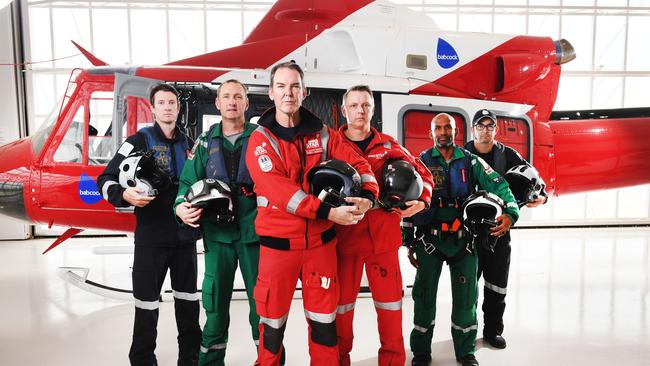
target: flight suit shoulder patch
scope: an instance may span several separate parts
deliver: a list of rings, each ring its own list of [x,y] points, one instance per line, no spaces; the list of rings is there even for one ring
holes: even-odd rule
[[[118,155],[119,154],[126,157],[127,156],[133,151],[134,146],[130,143],[127,141],[125,141],[121,146],[118,151]]]
[[[489,175],[494,173],[494,171],[491,166],[480,157],[476,157],[476,160],[480,162],[486,174]],[[474,163],[473,164],[474,166]]]

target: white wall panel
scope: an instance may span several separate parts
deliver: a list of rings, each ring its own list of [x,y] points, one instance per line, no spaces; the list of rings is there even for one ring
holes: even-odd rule
[[[207,12],[207,39],[208,51],[212,51],[222,49],[233,47],[241,43],[243,38],[242,31],[242,18],[237,13],[211,10]]]
[[[594,70],[624,70],[625,44],[625,37],[627,28],[626,23],[626,17],[622,16],[612,16],[604,17],[596,17],[596,25]]]
[[[132,44],[132,64],[158,65],[169,62],[168,54],[170,53],[168,39],[168,28],[166,11],[157,9],[133,9],[131,13],[130,23],[131,27],[131,31],[130,35]]]
[[[131,63],[129,44],[129,15],[127,9],[110,9],[98,8],[92,10],[93,40],[91,51],[90,45],[82,45],[98,56],[102,60],[113,65],[121,65]]]
[[[204,12],[201,10],[169,10],[169,19],[170,25],[169,29],[170,45],[170,60],[178,60],[206,53],[205,44],[205,31]]]
[[[0,111],[2,111],[2,117],[0,125],[0,146],[20,138],[20,118],[18,112],[18,105],[19,101],[17,93],[16,82],[15,68],[7,65],[15,64],[12,30],[11,6],[0,7],[0,46],[0,64],[5,65],[0,67],[0,105]],[[10,218],[0,216],[0,240],[5,240],[26,239],[30,234],[30,230],[28,226],[17,220]]]

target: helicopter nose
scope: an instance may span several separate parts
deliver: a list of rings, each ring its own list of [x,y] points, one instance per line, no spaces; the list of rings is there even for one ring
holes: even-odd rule
[[[33,155],[30,138],[26,138],[0,147],[0,174],[0,215],[2,215],[29,222],[30,220],[26,210],[24,196],[25,192],[28,188],[30,173],[29,167],[30,163],[30,159]]]

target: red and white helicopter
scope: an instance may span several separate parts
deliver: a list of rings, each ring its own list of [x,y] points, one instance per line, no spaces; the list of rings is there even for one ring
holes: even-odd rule
[[[552,108],[556,100],[561,66],[575,57],[573,47],[566,41],[541,37],[441,31],[428,16],[384,0],[279,0],[240,46],[156,66],[112,67],[77,45],[95,68],[73,70],[65,96],[43,127],[33,135],[0,147],[0,213],[32,223],[70,227],[48,250],[87,227],[131,232],[135,222],[130,210],[118,210],[104,200],[95,180],[124,139],[152,121],[146,94],[150,86],[161,81],[175,85],[180,92],[182,108],[178,123],[195,137],[219,116],[214,104],[216,88],[223,81],[234,78],[250,86],[248,119],[253,119],[273,104],[267,97],[270,68],[276,63],[293,60],[304,68],[310,94],[304,104],[335,127],[344,122],[340,111],[341,97],[346,88],[355,84],[368,84],[375,92],[376,109],[373,125],[394,136],[414,153],[432,145],[428,133],[430,120],[436,113],[449,112],[459,121],[456,144],[467,142],[471,116],[484,107],[496,112],[499,126],[497,139],[515,148],[538,169],[546,182],[548,191],[560,194],[633,185],[650,182],[650,129],[646,127],[650,109],[566,112],[552,115]]]

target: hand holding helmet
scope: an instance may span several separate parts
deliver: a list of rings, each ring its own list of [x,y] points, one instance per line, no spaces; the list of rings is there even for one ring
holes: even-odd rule
[[[310,169],[307,176],[310,186],[310,193],[316,196],[322,201],[336,207],[347,205],[355,200],[346,200],[346,197],[357,197],[361,191],[361,178],[357,171],[348,163],[340,160],[329,160],[324,161]]]
[[[195,208],[188,202],[182,202],[178,204],[175,211],[177,216],[186,224],[191,227],[198,228],[199,226],[198,222],[204,209],[200,208]]]
[[[328,220],[340,225],[351,225],[356,224],[363,219],[364,215],[363,213],[356,213],[359,209],[355,206],[342,205],[344,206],[335,207],[330,210],[328,214]]]
[[[505,235],[505,233],[509,230],[513,223],[511,219],[508,215],[504,214],[503,214],[498,217],[495,220],[498,225],[493,227],[490,229],[491,233],[492,236],[499,237]]]
[[[177,206],[177,214],[183,214],[179,216],[182,220],[194,227],[199,219],[220,225],[225,224],[230,224],[235,222],[235,215],[231,191],[229,186],[220,180],[212,179],[203,179],[193,184],[188,190],[185,195],[186,204]]]
[[[421,177],[413,165],[406,161],[402,160],[387,160],[382,169],[382,181],[381,190],[378,201],[381,207],[388,211],[398,208],[406,212],[407,217],[411,216],[424,208],[424,204],[416,206],[417,202],[413,203],[421,196],[423,189],[423,182]],[[416,205],[413,209],[408,208],[413,206]],[[410,202],[409,206],[406,202]]]
[[[494,251],[494,246],[496,245],[497,237],[502,235],[508,230],[512,223],[509,217],[503,213],[504,203],[498,196],[483,190],[479,190],[467,198],[463,205],[463,225],[471,236],[471,241],[474,246],[480,246],[487,250]]]
[[[532,201],[527,202],[525,206],[529,208],[534,208],[539,206],[545,204],[547,200],[547,196],[541,196],[536,199]]]
[[[150,201],[161,191],[166,190],[171,184],[171,180],[165,171],[159,168],[154,157],[154,151],[149,151],[145,152],[141,151],[137,151],[128,155],[120,164],[119,169],[119,182],[122,187],[126,189],[122,197],[128,202],[136,206],[141,207],[145,205]],[[140,196],[148,196],[152,199],[146,200]]]
[[[133,206],[138,207],[143,207],[150,203],[155,197],[155,196],[146,195],[144,190],[140,188],[129,187],[124,190],[122,194],[122,198],[127,202]]]
[[[534,207],[545,202],[546,198],[545,187],[545,183],[535,168],[528,165],[517,165],[508,170],[504,175],[504,177],[508,182],[511,190],[520,208],[532,202]],[[544,198],[543,202],[539,199]]]
[[[406,218],[411,217],[426,208],[426,206],[425,202],[418,200],[413,200],[405,202],[405,208],[401,208],[397,210],[400,214],[402,218]]]
[[[374,202],[366,198],[360,197],[346,197],[345,200],[347,204],[356,207],[356,210],[352,213],[359,214],[365,214],[368,210],[372,208]]]

